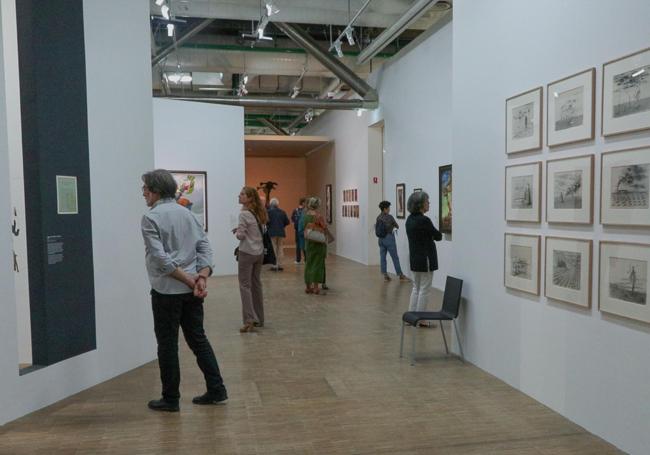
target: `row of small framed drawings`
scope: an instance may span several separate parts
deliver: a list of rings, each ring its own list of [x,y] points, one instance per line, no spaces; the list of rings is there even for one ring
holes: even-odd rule
[[[601,135],[609,136],[650,129],[650,48],[648,48],[603,64]],[[547,145],[551,147],[593,139],[595,119],[595,67],[551,83],[547,85]],[[506,100],[506,154],[537,150],[542,148],[543,114],[543,87],[539,87],[510,98]]]
[[[650,147],[605,152],[601,156],[601,166],[600,223],[606,225],[650,226]],[[594,155],[589,155],[546,161],[546,222],[553,223],[593,224]],[[542,161],[519,165],[507,166],[505,174],[505,216],[507,221],[540,223],[541,219],[541,189]]]
[[[342,208],[342,216],[344,217],[359,218],[359,212],[360,214],[359,205],[343,205]]]
[[[357,189],[351,189],[347,190],[343,190],[343,201],[346,202],[357,202],[358,200],[358,194]]]
[[[650,323],[650,304],[648,300],[648,283],[650,279],[650,245],[607,241],[600,241],[599,281],[599,307],[600,311]],[[544,295],[549,298],[587,308],[591,308],[592,270],[592,240],[555,237],[546,237],[545,252],[545,272]],[[540,258],[541,236],[505,233],[505,255],[504,286],[536,295],[540,295]]]

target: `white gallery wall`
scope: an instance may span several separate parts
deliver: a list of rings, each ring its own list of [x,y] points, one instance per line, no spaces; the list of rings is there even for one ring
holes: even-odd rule
[[[368,244],[366,240],[370,234],[369,229],[372,228],[374,234],[374,219],[368,221],[367,207],[369,179],[368,172],[368,133],[367,112],[360,116],[354,111],[330,111],[325,113],[302,131],[300,135],[326,136],[332,140],[335,159],[335,172],[336,180],[333,186],[333,200],[339,204],[333,207],[333,216],[336,220],[336,254],[341,256],[368,265]],[[343,193],[345,189],[357,189],[360,209],[360,218],[342,217],[341,208]]]
[[[154,165],[151,100],[149,6],[146,2],[115,0],[109,4],[88,0],[84,4],[85,39],[87,72],[88,117],[96,310],[97,349],[22,376],[18,375],[17,315],[13,273],[8,260],[0,261],[0,312],[0,331],[3,335],[3,342],[0,346],[0,424],[52,403],[145,363],[155,358],[155,344],[144,262],[144,248],[139,229],[140,218],[145,208],[140,189],[140,175]],[[13,46],[6,43],[3,29],[3,48],[0,90],[0,148],[20,147],[21,143],[9,135],[7,129],[20,125],[15,107],[7,103],[16,96],[7,96],[6,87],[17,83],[17,51],[13,37]],[[0,180],[4,186],[0,199],[0,211],[10,214],[10,171],[6,154],[0,154]],[[15,9],[13,0],[0,0],[3,26],[7,21],[15,22]],[[0,232],[0,257],[11,258],[11,242],[9,229]],[[118,8],[131,12],[117,21],[106,21]]]
[[[551,0],[543,2],[458,0],[454,1],[453,48],[454,258],[452,272],[465,280],[464,292],[467,302],[460,321],[466,356],[470,361],[627,452],[635,454],[650,454],[650,348],[650,326],[598,312],[598,240],[650,243],[650,229],[606,228],[599,224],[600,161],[602,152],[650,144],[650,133],[627,134],[605,140],[600,134],[602,64],[650,46],[648,27],[650,3],[645,0],[606,1],[602,0]],[[534,152],[508,158],[505,154],[505,99],[531,89],[546,84],[590,68],[596,67],[596,137],[593,141]],[[563,227],[546,224],[507,224],[504,220],[504,166],[587,154],[595,154],[595,224],[584,227]],[[574,237],[594,240],[592,309],[584,310],[504,288],[504,232]],[[545,201],[545,165],[542,194]],[[545,217],[545,205],[542,201],[542,221]],[[546,124],[546,97],[543,117]],[[542,290],[544,261],[542,254]]]
[[[214,275],[229,275],[237,273],[237,264],[234,259],[233,252],[238,242],[230,230],[236,225],[241,207],[238,203],[238,195],[245,182],[244,137],[244,108],[203,103],[158,99],[154,99],[154,139],[156,167],[174,170],[207,172],[208,206],[208,236],[214,252]]]
[[[452,163],[451,125],[452,59],[452,25],[449,17],[438,29],[410,50],[389,61],[372,79],[379,93],[380,109],[368,116],[374,120],[380,119],[384,120],[383,190],[385,199],[392,203],[391,212],[396,217],[396,184],[404,183],[406,188],[406,201],[415,188],[421,188],[430,195],[430,212],[427,214],[438,228],[438,167]],[[435,272],[433,286],[442,290],[453,259],[451,253],[454,224],[451,235],[443,234],[443,240],[437,243],[439,271]],[[405,226],[406,219],[399,219],[400,229],[397,235],[398,252],[402,269],[409,275],[409,254]],[[388,271],[394,271],[392,261],[388,259]]]

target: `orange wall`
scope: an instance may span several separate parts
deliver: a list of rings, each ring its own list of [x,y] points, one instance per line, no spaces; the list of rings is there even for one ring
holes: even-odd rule
[[[290,219],[292,210],[298,205],[298,200],[306,195],[307,190],[306,167],[306,160],[303,156],[299,158],[281,157],[245,157],[245,178],[247,186],[258,187],[260,182],[273,181],[278,183],[277,188],[271,192],[271,198],[275,197],[280,201],[280,208],[284,210]],[[295,233],[292,224],[285,229],[287,236],[285,246],[295,246]],[[263,196],[261,190],[259,196]]]

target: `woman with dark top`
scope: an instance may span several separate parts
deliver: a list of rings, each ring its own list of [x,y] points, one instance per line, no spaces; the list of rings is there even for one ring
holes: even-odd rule
[[[407,209],[410,214],[406,221],[406,231],[409,245],[410,261],[410,266],[413,273],[413,288],[410,301],[409,311],[424,311],[428,302],[428,298],[433,278],[433,271],[438,269],[437,251],[434,241],[442,240],[442,235],[434,226],[431,220],[425,214],[429,209],[429,195],[424,191],[414,193],[408,198]]]
[[[384,281],[390,281],[390,277],[387,272],[387,263],[386,256],[387,252],[390,254],[395,270],[401,281],[409,281],[402,271],[397,250],[396,241],[394,231],[400,227],[392,215],[390,215],[390,207],[391,203],[388,201],[383,201],[378,205],[381,212],[377,218],[375,223],[383,223],[383,229],[380,231],[385,235],[378,238],[378,243],[380,250],[380,264],[381,272],[384,276]]]
[[[256,326],[263,327],[264,321],[263,295],[262,291],[261,272],[264,254],[263,231],[268,220],[266,211],[255,188],[249,187],[244,187],[239,194],[239,202],[242,206],[237,227],[231,231],[240,242],[238,253],[238,275],[242,307],[242,316],[244,325],[240,328],[240,333],[252,332]]]
[[[319,284],[325,283],[325,261],[327,254],[327,244],[313,241],[306,238],[306,258],[304,276],[306,287],[305,292],[309,294],[320,294]],[[320,206],[320,199],[316,197],[312,197],[307,200],[306,211],[301,219],[301,230],[306,233],[310,230],[315,230],[323,233],[327,233],[327,226],[324,218],[317,211]]]

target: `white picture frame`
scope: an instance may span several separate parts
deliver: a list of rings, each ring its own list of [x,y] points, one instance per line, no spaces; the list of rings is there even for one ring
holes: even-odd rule
[[[644,227],[650,226],[650,146],[603,153],[601,157],[601,179],[600,220],[603,225],[639,226]]]
[[[595,93],[595,67],[551,83],[547,85],[547,146],[552,147],[594,139],[595,111],[594,107]]]
[[[551,223],[593,224],[594,154],[547,161],[546,178],[546,222]]]
[[[650,129],[650,47],[603,64],[602,101],[602,113],[601,132],[602,136],[608,136]]]
[[[506,100],[506,154],[518,153],[522,152],[538,150],[542,148],[543,115],[543,88],[541,86],[512,97]]]
[[[540,294],[540,249],[541,237],[538,235],[530,235],[507,233],[504,236],[504,286],[513,289],[536,295]]]
[[[547,298],[587,308],[591,307],[592,271],[592,248],[593,244],[592,240],[548,236],[545,240],[545,279],[544,294]]]
[[[542,164],[539,160],[538,162],[529,163],[518,165],[507,166],[505,170],[505,217],[506,221],[520,222],[530,222],[537,223],[541,222],[541,182]]]
[[[604,313],[612,314],[644,322],[650,324],[650,303],[648,299],[648,283],[650,279],[650,245],[618,242],[600,241],[599,287],[599,310]]]

